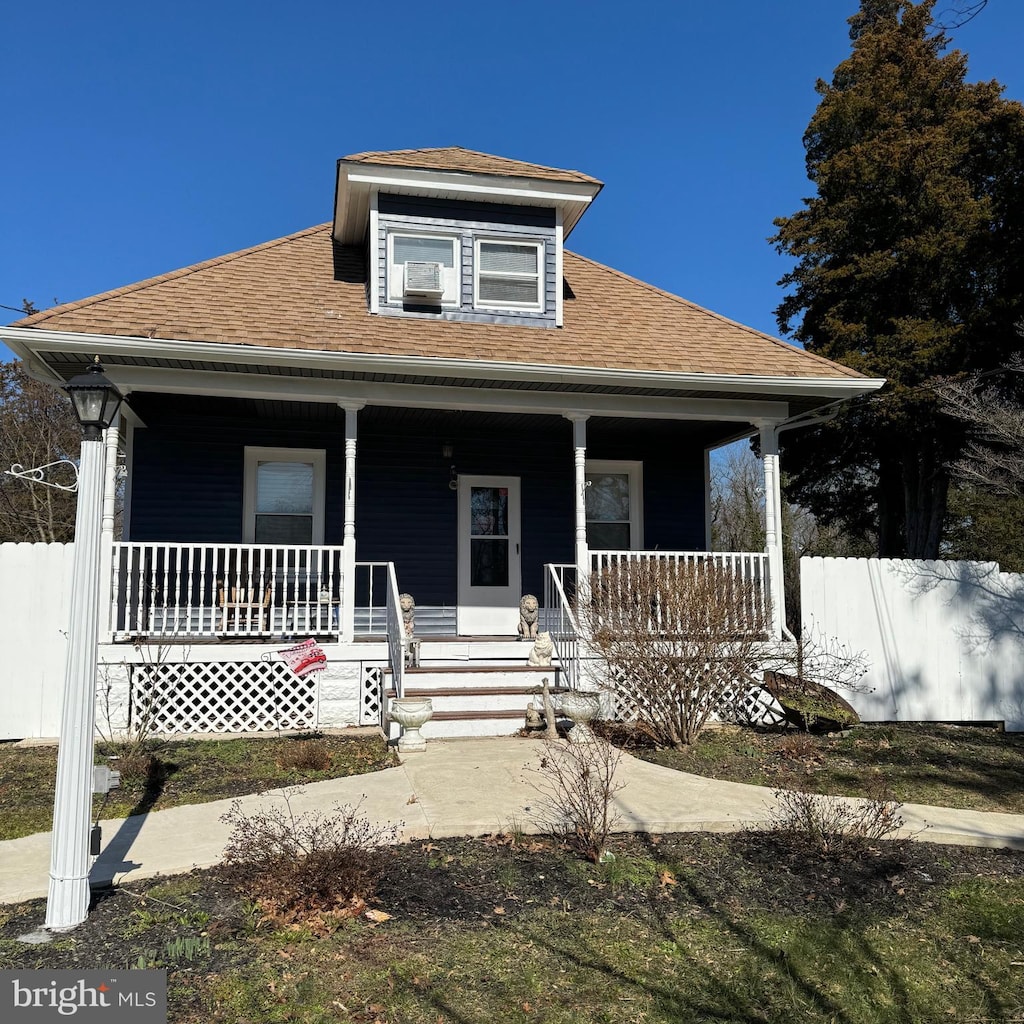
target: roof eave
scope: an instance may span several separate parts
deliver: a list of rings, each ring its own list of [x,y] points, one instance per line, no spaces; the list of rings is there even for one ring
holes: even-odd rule
[[[746,374],[718,374],[461,359],[274,348],[262,346],[51,331],[38,328],[1,327],[0,339],[28,364],[32,373],[60,384],[63,380],[46,365],[46,351],[80,352],[84,358],[125,353],[141,359],[181,359],[185,354],[191,360],[252,366],[255,373],[262,367],[290,366],[378,373],[406,373],[441,378],[479,378],[536,383],[623,385],[644,388],[694,389],[766,396],[795,396],[826,400],[848,399],[876,391],[884,385],[885,379],[860,377],[805,377]],[[110,367],[107,374],[117,383],[117,367]]]
[[[349,245],[362,244],[369,216],[370,198],[375,192],[392,191],[421,196],[432,196],[556,208],[562,210],[564,237],[568,236],[603,186],[599,183],[551,181],[537,178],[422,169],[351,162],[341,159],[337,166],[333,236],[338,243]]]

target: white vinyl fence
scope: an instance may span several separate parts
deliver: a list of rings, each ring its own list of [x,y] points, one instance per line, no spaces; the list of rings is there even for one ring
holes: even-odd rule
[[[0,740],[36,736],[58,736],[66,653],[73,544],[2,543],[0,547]]]
[[[804,628],[820,638],[835,638],[855,652],[864,651],[871,665],[862,682],[871,692],[844,693],[865,721],[1004,722],[1007,730],[1024,731],[1024,575],[1001,572],[997,563],[887,559],[801,558],[801,614]]]

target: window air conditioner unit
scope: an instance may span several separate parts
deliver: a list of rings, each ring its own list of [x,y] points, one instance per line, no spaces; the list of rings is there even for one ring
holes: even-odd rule
[[[443,268],[441,263],[433,262],[407,261],[405,265],[404,296],[426,297],[440,299],[444,292]]]

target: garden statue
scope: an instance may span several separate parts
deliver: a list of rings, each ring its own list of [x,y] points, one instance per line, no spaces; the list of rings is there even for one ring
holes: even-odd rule
[[[545,631],[536,635],[536,639],[528,657],[528,665],[536,667],[550,667],[553,653],[553,645],[550,633]]]
[[[415,600],[409,593],[404,593],[399,596],[399,604],[402,615],[405,636],[410,639],[414,636],[415,622]]]
[[[537,597],[531,594],[525,594],[521,599],[519,605],[520,616],[518,630],[520,639],[536,639],[538,632],[539,604]]]

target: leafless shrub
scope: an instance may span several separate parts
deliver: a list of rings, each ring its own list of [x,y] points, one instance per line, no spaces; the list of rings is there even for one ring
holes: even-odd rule
[[[767,827],[794,852],[813,855],[830,860],[852,860],[873,853],[881,841],[893,839],[905,823],[899,813],[901,804],[893,799],[883,785],[879,784],[877,791],[868,798],[859,800],[816,794],[797,789],[776,791],[777,801]]]
[[[806,762],[822,759],[818,745],[812,737],[806,732],[792,732],[781,738],[779,745],[779,753],[786,759]]]
[[[280,768],[306,771],[326,771],[332,766],[332,757],[330,748],[322,738],[309,738],[286,743],[277,759]]]
[[[182,663],[174,666],[169,665],[170,644],[147,644],[139,638],[134,645],[140,659],[137,663],[126,660],[117,667],[127,675],[127,687],[120,686],[112,675],[115,665],[100,665],[100,681],[98,689],[99,715],[96,728],[104,752],[119,758],[122,776],[150,777],[160,760],[154,754],[167,742],[167,738],[157,733],[157,719],[171,701],[185,671],[190,649],[185,647]]]
[[[617,703],[633,705],[639,727],[660,745],[681,748],[693,744],[712,717],[756,686],[760,651],[768,635],[769,610],[761,590],[754,583],[713,562],[682,564],[661,560],[621,561],[592,575],[589,592],[577,600],[577,617],[608,665],[608,685],[616,691]]]
[[[374,893],[387,865],[385,847],[397,838],[397,826],[375,824],[359,812],[361,804],[337,806],[330,815],[317,811],[296,814],[291,804],[293,790],[284,792],[283,805],[271,805],[248,814],[237,799],[222,819],[232,827],[222,866],[226,878],[243,894],[254,901],[268,921],[283,923],[318,921],[321,925],[360,913]]]
[[[547,740],[535,783],[541,801],[537,815],[538,824],[546,831],[563,839],[569,847],[590,861],[598,863],[604,855],[608,839],[618,820],[612,805],[613,797],[624,785],[614,778],[623,754],[604,739],[594,736],[571,744]]]

